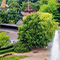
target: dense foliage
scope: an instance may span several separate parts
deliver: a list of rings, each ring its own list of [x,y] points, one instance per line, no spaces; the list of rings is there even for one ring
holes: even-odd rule
[[[8,11],[0,10],[0,18],[2,19],[2,23],[10,23],[11,22],[16,23],[21,19],[22,19],[23,14],[22,16],[20,8],[19,9],[14,7],[12,9],[11,7]],[[0,21],[1,21],[1,20],[0,19]],[[11,20],[13,21],[10,21]]]
[[[21,52],[21,49],[19,49],[19,47],[22,47],[23,51],[25,48],[23,48],[23,47],[26,47],[28,51],[31,47],[37,46],[40,47],[40,48],[47,45],[49,41],[50,42],[52,40],[55,31],[58,28],[58,24],[53,20],[52,14],[49,14],[49,13],[39,13],[39,14],[34,13],[30,15],[27,15],[27,17],[23,20],[23,25],[22,26],[19,26],[19,30],[18,31],[20,32],[18,33],[18,38],[20,40],[20,43],[19,44],[18,43],[16,44],[17,46],[15,46],[15,49],[17,49],[15,51],[17,50],[18,53],[18,51]],[[21,45],[20,43],[22,43]],[[24,44],[23,46],[22,44]],[[24,46],[24,45],[26,45]],[[17,47],[17,46],[19,46]],[[18,44],[18,45],[17,44]],[[24,52],[24,51],[23,52]]]
[[[23,1],[24,2],[28,2],[28,0],[8,0],[7,2],[8,6],[11,2],[16,2],[20,4],[18,5],[21,5]],[[29,0],[34,3],[38,1],[41,1],[39,0]]]
[[[52,13],[54,17],[56,20],[57,21],[59,21],[60,20],[59,16],[60,17],[58,9],[60,5],[57,1],[58,0],[48,0],[48,3],[46,4],[42,4],[40,7],[40,12],[45,12]]]
[[[20,53],[29,52],[30,51],[29,47],[25,44],[19,41],[15,43],[14,46],[14,52]]]
[[[25,9],[27,9],[28,6],[28,0],[9,0],[7,1],[7,4],[12,7],[13,5],[18,5],[19,6],[20,4],[22,11],[24,11]],[[38,11],[40,9],[40,0],[30,0],[30,5],[29,6],[30,6],[30,8],[32,8],[34,11]],[[18,3],[18,4],[15,3]],[[14,3],[13,3],[14,2]],[[18,5],[19,4],[19,5]]]
[[[5,35],[7,34],[3,32],[1,33],[0,34],[0,48],[3,46],[7,45],[8,43],[9,45],[10,40],[8,36]]]
[[[34,3],[30,2],[29,8],[35,10],[33,11],[38,11],[40,8],[40,1],[38,1]],[[21,7],[21,8],[23,12],[26,8],[27,10],[28,4],[28,2],[22,2]]]
[[[20,8],[20,6],[17,2],[13,2],[9,4],[9,8],[14,8],[12,7],[19,8]]]

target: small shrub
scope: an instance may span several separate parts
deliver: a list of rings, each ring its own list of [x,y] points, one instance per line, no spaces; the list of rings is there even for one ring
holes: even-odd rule
[[[11,24],[15,24],[15,20],[9,20],[10,25]]]
[[[3,46],[8,45],[10,41],[9,37],[8,35],[7,37],[5,32],[1,32],[0,35],[0,48]]]
[[[14,51],[18,53],[30,52],[29,51],[31,50],[26,46],[28,45],[23,44],[19,41],[15,43],[14,46]]]

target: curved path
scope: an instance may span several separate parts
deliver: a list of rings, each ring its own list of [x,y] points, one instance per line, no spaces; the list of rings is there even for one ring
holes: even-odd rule
[[[29,52],[27,53],[22,53],[18,54],[16,53],[13,55],[23,55],[24,56],[25,55],[29,57],[27,57],[19,60],[45,60],[46,57],[47,59],[48,60],[49,58],[49,53],[50,55],[49,51],[45,50],[39,50],[38,53]]]

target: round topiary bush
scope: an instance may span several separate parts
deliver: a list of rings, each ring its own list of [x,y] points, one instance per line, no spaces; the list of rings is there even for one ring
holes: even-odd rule
[[[18,38],[20,40],[20,42],[22,42],[23,44],[25,44],[25,48],[27,48],[28,51],[28,48],[34,47],[37,46],[41,48],[42,47],[48,45],[48,42],[50,42],[51,41],[54,35],[55,30],[58,29],[58,24],[53,20],[53,17],[52,14],[49,14],[49,13],[39,13],[38,15],[37,13],[34,13],[30,15],[31,14],[27,15],[27,17],[23,20],[23,25],[22,26],[19,26],[19,28],[18,31],[19,33],[18,33]],[[24,50],[22,46],[23,46],[22,44],[17,46],[21,46],[22,47],[22,50]],[[18,49],[19,51],[21,50],[19,50],[20,48],[18,49],[18,47],[16,46],[15,49]],[[27,47],[29,47],[27,48]]]

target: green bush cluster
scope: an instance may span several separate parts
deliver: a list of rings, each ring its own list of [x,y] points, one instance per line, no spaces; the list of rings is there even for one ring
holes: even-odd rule
[[[0,53],[1,54],[8,52],[14,51],[14,47],[9,49],[3,50],[1,50]]]
[[[0,49],[3,45],[4,46],[8,45],[10,41],[9,37],[8,35],[7,37],[5,32],[1,32],[0,35]]]
[[[49,43],[52,39],[54,35],[55,30],[58,29],[58,25],[54,20],[52,14],[46,13],[42,13],[36,14],[38,13],[34,13],[30,15],[26,15],[28,16],[23,20],[23,25],[21,26],[19,26],[18,31],[19,32],[18,35],[18,39],[20,40],[18,44],[17,42],[14,49],[14,51],[19,52],[17,51],[21,52],[22,51],[25,52],[33,47],[37,46],[41,48],[48,45],[48,41]],[[20,44],[21,43],[23,44]],[[27,50],[26,51],[26,49],[27,49]],[[23,51],[23,50],[24,50],[25,51]]]
[[[38,11],[40,8],[40,1],[38,1],[34,3],[30,2],[30,3],[29,7],[35,11]],[[24,10],[27,9],[28,5],[28,2],[22,2],[21,7],[22,11],[26,11]]]
[[[52,13],[54,17],[55,21],[60,22],[60,17],[59,10],[58,10],[60,7],[60,3],[56,0],[46,0],[48,1],[47,4],[44,4],[40,5],[40,12],[45,12]],[[42,0],[41,1],[42,3]],[[43,1],[44,1],[45,0],[43,0]]]
[[[15,20],[9,20],[9,24],[15,24]]]
[[[15,43],[14,46],[14,51],[18,53],[20,53],[29,52],[30,50],[27,45],[22,43],[22,42],[19,41]]]
[[[10,10],[6,11],[0,9],[0,17],[1,23],[16,23],[21,19],[22,19],[23,14],[22,16],[20,8],[19,9],[14,7],[13,8],[9,8],[9,9]],[[13,21],[10,21],[11,20]]]

